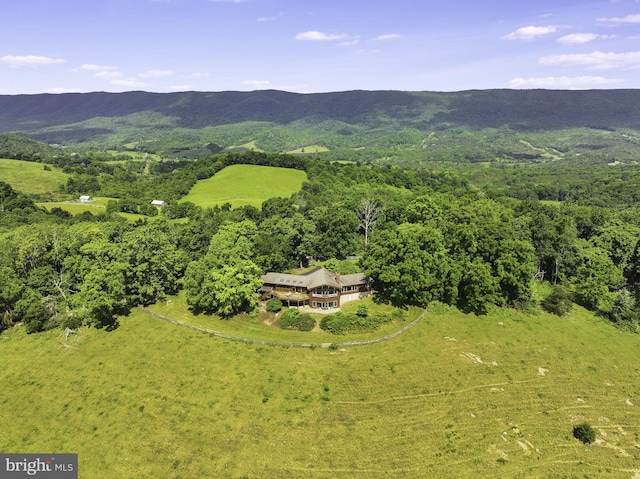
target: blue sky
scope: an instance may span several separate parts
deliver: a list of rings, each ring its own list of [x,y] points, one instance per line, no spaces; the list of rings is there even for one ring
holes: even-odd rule
[[[354,90],[452,91],[494,88],[541,88],[564,89],[607,88],[640,88],[640,0],[544,0],[530,1],[434,0],[21,0],[4,2],[0,38],[0,94],[15,94],[142,90],[158,92],[276,89],[303,93]]]

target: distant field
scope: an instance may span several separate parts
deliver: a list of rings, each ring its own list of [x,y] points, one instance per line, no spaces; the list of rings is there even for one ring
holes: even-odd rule
[[[96,197],[90,202],[82,203],[78,200],[59,202],[38,203],[38,205],[45,207],[49,212],[52,208],[57,207],[67,211],[73,215],[76,215],[88,211],[94,214],[98,214],[104,211],[108,202],[116,199],[117,198],[101,197]]]
[[[265,151],[257,147],[255,141],[252,141],[247,143],[239,145],[235,145],[227,147],[226,150],[231,151],[239,150],[246,151],[253,151],[260,152]]]
[[[113,477],[161,478],[400,478],[631,478],[640,473],[640,374],[637,364],[640,336],[620,332],[577,307],[565,319],[543,314],[529,316],[503,309],[481,318],[434,306],[423,322],[406,333],[384,343],[338,350],[267,347],[216,338],[161,321],[137,310],[121,320],[121,327],[113,332],[86,328],[66,341],[57,330],[28,337],[20,326],[0,334],[0,384],[0,425],[0,450],[6,453],[78,452],[82,479]],[[597,430],[597,443],[585,446],[572,437],[572,426],[586,420]]]
[[[69,175],[63,173],[61,169],[48,165],[51,171],[44,170],[44,164],[40,163],[7,159],[0,159],[0,180],[10,184],[14,190],[20,191],[27,194],[43,194],[53,192],[58,192],[61,185],[65,184]]]
[[[38,203],[39,206],[43,206],[50,212],[52,208],[57,207],[69,212],[70,214],[75,215],[81,214],[87,211],[95,215],[105,212],[106,205],[109,201],[116,200],[116,198],[102,197],[96,197],[90,202],[82,203],[78,200],[61,202],[54,202]],[[119,215],[124,217],[130,221],[147,218],[146,216],[140,214],[128,213],[118,213]]]
[[[317,145],[310,145],[308,146],[303,147],[287,152],[290,154],[297,154],[316,153],[325,152],[329,151],[329,149],[323,146]]]
[[[249,205],[259,208],[264,201],[273,197],[287,197],[300,190],[302,184],[306,179],[306,173],[299,170],[251,165],[233,165],[223,169],[211,178],[199,181],[181,201],[189,201],[204,208],[208,208],[228,202],[234,207]]]

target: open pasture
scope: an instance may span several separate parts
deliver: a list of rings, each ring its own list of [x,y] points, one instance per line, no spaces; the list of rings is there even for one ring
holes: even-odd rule
[[[96,215],[106,212],[106,206],[108,202],[117,200],[117,198],[103,197],[94,197],[92,201],[88,202],[81,202],[78,200],[59,202],[54,202],[38,203],[39,206],[43,206],[49,211],[56,207],[63,209],[73,215],[81,214],[85,212],[89,212]],[[124,217],[129,221],[136,221],[139,219],[149,218],[140,214],[119,212],[119,215]]]
[[[20,326],[0,334],[0,355],[3,359],[0,394],[0,449],[4,452],[78,452],[81,477],[193,478],[198,477],[253,478],[405,478],[409,477],[498,478],[557,478],[568,477],[633,478],[640,473],[640,397],[637,359],[640,337],[618,331],[577,307],[565,319],[546,315],[529,316],[504,309],[480,318],[443,307],[433,307],[425,320],[406,333],[382,344],[333,350],[259,346],[216,338],[168,323],[137,310],[121,320],[121,327],[111,333],[88,328],[66,339],[57,330],[28,337]],[[572,426],[586,420],[597,430],[596,444],[584,445],[572,437]]]
[[[65,184],[69,175],[62,172],[61,169],[50,165],[46,165],[50,169],[45,171],[45,164],[40,163],[9,159],[0,159],[0,180],[9,183],[14,190],[27,194],[38,194],[55,193],[60,191],[60,186]]]
[[[303,147],[292,150],[287,153],[292,154],[306,154],[326,152],[330,150],[329,149],[323,146],[319,145],[309,145],[304,147]]]
[[[259,208],[265,200],[275,197],[287,197],[300,190],[302,184],[307,178],[306,173],[299,170],[252,165],[233,165],[223,169],[212,177],[198,182],[181,201],[189,201],[203,208],[209,208],[229,202],[234,208],[249,205]]]

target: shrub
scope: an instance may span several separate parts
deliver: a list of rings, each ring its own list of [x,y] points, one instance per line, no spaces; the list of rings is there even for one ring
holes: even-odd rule
[[[282,302],[279,299],[275,298],[270,298],[266,303],[266,310],[269,312],[276,313],[282,310],[283,306]]]
[[[345,314],[341,312],[338,312],[333,314],[324,316],[320,323],[321,330],[322,329],[333,334],[344,334],[348,329],[349,331],[351,321],[349,321],[349,317]]]
[[[301,314],[299,310],[294,308],[295,309],[289,309],[282,314],[279,323],[279,327],[282,329],[305,331],[311,331],[315,326],[315,320],[307,313]]]
[[[552,293],[541,301],[541,305],[544,310],[557,316],[561,316],[569,312],[572,307],[572,298],[569,290],[566,286],[560,285],[553,285]]]
[[[365,332],[377,330],[381,325],[390,321],[401,321],[406,319],[406,312],[401,310],[395,310],[392,314],[379,312],[370,315],[366,305],[360,305],[355,315],[339,312],[323,317],[320,323],[320,327],[324,330],[333,334],[344,334],[350,332]]]
[[[586,444],[594,442],[596,438],[596,431],[592,428],[590,424],[584,422],[577,425],[573,428],[573,436],[577,439]]]

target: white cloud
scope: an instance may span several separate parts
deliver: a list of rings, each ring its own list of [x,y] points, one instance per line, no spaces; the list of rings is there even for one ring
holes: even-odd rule
[[[259,22],[268,22],[275,21],[283,17],[284,15],[285,14],[281,12],[276,15],[271,16],[267,17],[260,17],[255,21]]]
[[[613,35],[602,35],[591,33],[574,33],[558,38],[557,42],[567,45],[572,45],[583,44],[599,39],[610,39],[616,37]]]
[[[551,26],[530,26],[522,27],[501,38],[509,40],[533,40],[539,37],[553,33],[557,31],[558,27],[550,25]]]
[[[554,55],[540,58],[539,63],[546,65],[571,66],[583,66],[593,70],[600,69],[630,68],[633,69],[640,68],[640,51],[621,53],[608,53],[597,51],[591,53],[581,54]]]
[[[596,20],[600,22],[619,23],[640,23],[640,14],[631,14],[624,17],[599,18]]]
[[[376,40],[382,41],[391,40],[395,39],[400,38],[400,35],[398,34],[393,33],[389,34],[384,34],[377,37]]]
[[[309,31],[297,34],[295,38],[298,40],[311,41],[327,41],[338,40],[346,38],[348,36],[345,34],[329,34],[317,31]]]
[[[354,40],[342,42],[338,43],[337,45],[341,47],[355,46],[356,45],[359,43],[359,39],[354,39]]]
[[[48,89],[43,92],[46,93],[56,94],[69,93],[79,93],[82,91],[78,89],[71,89],[56,87]]]
[[[563,76],[561,77],[545,77],[523,78],[519,77],[511,80],[505,85],[509,88],[520,89],[547,88],[550,89],[585,89],[597,86],[616,84],[624,82],[624,80],[594,76],[569,77]]]
[[[174,72],[170,70],[163,70],[153,69],[139,74],[138,76],[142,78],[152,78],[159,77],[172,76]]]
[[[52,65],[57,64],[66,63],[66,61],[62,59],[57,59],[41,56],[36,56],[31,55],[27,56],[4,56],[0,58],[0,61],[7,64],[13,68],[28,67],[35,67]]]
[[[109,71],[117,69],[116,67],[110,66],[103,66],[92,64],[83,64],[83,65],[76,69],[71,70],[74,72],[85,71],[94,72],[105,71]]]

